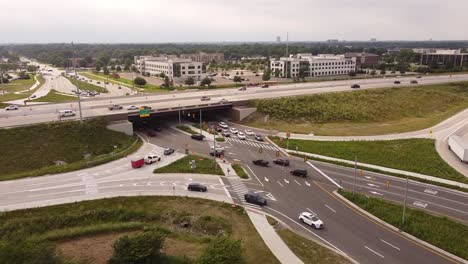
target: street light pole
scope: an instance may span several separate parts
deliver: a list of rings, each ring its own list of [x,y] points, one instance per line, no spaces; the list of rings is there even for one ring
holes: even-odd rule
[[[404,200],[404,204],[402,218],[402,225],[404,225],[405,221],[406,205],[407,200],[408,184],[408,176],[406,179],[405,197]]]
[[[202,111],[200,108],[200,133],[202,136]]]
[[[82,112],[81,105],[81,99],[80,97],[81,93],[79,87],[79,81],[77,81],[76,84],[78,99],[79,114],[80,118],[80,122],[83,122]],[[75,62],[73,63],[74,67],[74,71],[76,79],[78,80],[78,77],[76,67],[76,59],[75,54],[76,52],[74,48],[74,44],[72,41],[71,45],[72,44],[73,51],[74,57],[73,55]]]

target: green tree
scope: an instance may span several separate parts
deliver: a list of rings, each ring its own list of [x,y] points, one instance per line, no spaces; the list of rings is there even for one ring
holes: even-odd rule
[[[169,87],[173,86],[171,84],[171,81],[169,77],[167,75],[164,79],[164,83],[165,87],[169,88]]]
[[[218,237],[211,242],[206,248],[198,260],[198,264],[239,264],[243,262],[242,255],[242,246],[240,240],[233,240],[229,238],[225,237]]]
[[[351,77],[355,77],[356,76],[356,72],[355,71],[351,71],[347,74]]]
[[[369,73],[373,76],[376,75],[376,71],[374,70],[373,70]]]
[[[96,64],[96,68],[95,66],[96,72],[100,72],[101,70],[101,66],[98,64]]]
[[[210,86],[212,81],[211,80],[209,77],[204,77],[206,78],[202,79],[201,84],[201,86]]]
[[[116,71],[119,72],[123,71],[122,70],[121,66],[120,65],[116,67]]]
[[[240,82],[238,83],[242,82],[242,78],[239,76],[234,76],[233,81],[237,83]]]
[[[22,71],[18,74],[18,78],[21,79],[29,79],[31,78],[30,75],[25,72],[26,71]]]
[[[185,84],[190,86],[195,84],[195,81],[193,77],[189,77],[185,80]]]
[[[160,78],[165,78],[166,76],[164,72],[161,72],[159,75]]]
[[[138,71],[137,67],[133,65],[131,69],[133,72],[138,72]]]
[[[262,80],[265,81],[269,81],[271,78],[271,70],[269,69],[265,69],[262,76]]]
[[[115,71],[115,65],[111,65],[111,68],[109,68],[113,71]]]
[[[136,77],[134,80],[135,85],[142,86],[144,86],[147,82],[144,78],[140,77]]]
[[[124,71],[130,71],[130,64],[125,64],[124,69]]]
[[[50,244],[33,242],[17,241],[13,241],[15,242],[0,243],[0,263],[30,264],[41,264],[45,263],[50,264],[59,264],[64,263],[63,259],[57,254],[54,246]]]
[[[380,71],[380,74],[385,75],[386,74],[386,70],[384,69]]]
[[[37,67],[33,65],[27,65],[27,67],[26,67],[28,72],[35,72],[37,69]]]
[[[281,71],[279,69],[275,69],[274,74],[275,77],[280,77]]]
[[[137,234],[130,236],[124,236],[117,240],[113,245],[113,254],[111,258],[108,262],[110,264],[141,264],[158,263],[158,262],[163,254],[161,250],[164,244],[164,238],[159,232],[149,231],[141,234]]]
[[[103,69],[104,76],[105,75],[109,75],[109,73],[110,73],[108,68],[107,67],[106,65]]]

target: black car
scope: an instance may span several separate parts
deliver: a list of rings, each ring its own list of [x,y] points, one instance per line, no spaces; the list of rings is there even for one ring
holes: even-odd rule
[[[156,136],[156,132],[153,130],[152,129],[148,129],[147,131],[147,135],[150,137],[155,137]]]
[[[273,163],[278,165],[285,166],[289,166],[290,163],[289,160],[285,159],[277,159],[273,161]]]
[[[216,126],[215,129],[217,132],[222,132],[223,130],[224,129],[219,126]]]
[[[264,141],[262,136],[260,135],[255,134],[257,135],[254,136],[255,140],[260,141]]]
[[[200,134],[192,134],[191,137],[192,139],[202,141],[205,137],[204,135]]]
[[[161,132],[163,130],[158,126],[154,126],[153,129],[158,132]]]
[[[256,160],[251,161],[253,162],[253,164],[260,166],[267,167],[269,163],[270,162],[260,159]]]
[[[171,148],[168,148],[164,150],[164,155],[170,155],[175,152],[175,150]]]
[[[415,80],[411,80],[410,84],[411,83],[412,84],[416,84],[419,83]]]
[[[394,81],[394,84],[401,84],[401,82],[399,81]]]
[[[190,183],[187,188],[187,190],[192,191],[206,192],[207,191],[207,187],[201,184],[197,183]]]
[[[213,149],[210,153],[209,152],[210,156],[215,156],[219,158],[224,155],[224,151],[214,150]]]
[[[259,194],[251,192],[249,192],[244,195],[245,202],[250,203],[262,206],[266,206],[267,204],[267,202],[265,198],[264,198]]]
[[[290,171],[290,174],[294,176],[305,177],[307,177],[307,170],[303,169],[297,169]]]
[[[356,84],[354,84],[350,87],[353,88],[360,88],[360,85]]]

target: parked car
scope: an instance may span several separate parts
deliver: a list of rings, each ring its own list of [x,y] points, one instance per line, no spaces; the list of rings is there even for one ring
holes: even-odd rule
[[[246,134],[250,136],[254,135],[254,132],[252,130],[246,129],[245,131],[245,135]]]
[[[155,137],[157,135],[155,131],[151,129],[149,129],[146,131],[148,136],[151,137]]]
[[[254,165],[256,165],[266,167],[268,166],[269,162],[261,159],[257,159],[259,160],[254,160],[252,161]]]
[[[311,226],[316,229],[320,229],[324,227],[323,222],[314,214],[307,212],[303,212],[299,215],[299,219],[301,222]]]
[[[170,148],[166,148],[163,153],[165,155],[170,155],[174,153],[176,151],[174,149]]]
[[[413,84],[417,84],[419,82],[415,80],[411,80],[410,83]]]
[[[223,132],[223,128],[218,125],[215,127],[215,130],[218,132]]]
[[[285,166],[289,166],[290,164],[289,160],[280,158],[278,159],[273,160],[273,163],[278,165]]]
[[[100,84],[99,80],[97,83],[98,84]]]
[[[138,107],[134,105],[131,105],[127,107],[127,110],[138,110],[139,108]]]
[[[202,141],[205,137],[204,135],[200,134],[192,134],[191,137],[192,139]]]
[[[118,86],[118,89],[122,89],[122,87],[120,86]]]
[[[211,155],[209,156],[215,156],[219,158],[220,157],[224,155],[224,150],[212,149],[209,154]]]
[[[354,89],[356,88],[360,88],[360,85],[356,84],[354,84],[350,87]]]
[[[242,132],[238,132],[237,136],[239,139],[246,140],[246,137],[244,133]]]
[[[205,192],[207,191],[207,187],[199,183],[189,183],[187,189],[189,191],[194,191]]]
[[[308,172],[306,171],[308,170],[302,169],[295,169],[291,171],[290,170],[290,174],[294,176],[305,177],[307,177]]]
[[[255,134],[254,138],[256,139],[254,140],[260,141],[264,141],[262,136],[258,134]]]
[[[6,111],[14,110],[18,110],[20,108],[16,105],[10,105],[6,107],[5,108]]]
[[[399,81],[394,81],[394,84],[401,84],[401,82]]]
[[[114,104],[108,107],[108,109],[112,111],[113,110],[120,110],[124,108],[120,105]]]
[[[234,134],[237,134],[238,132],[238,130],[237,129],[233,127],[234,128],[230,128],[230,132]]]
[[[266,206],[267,204],[267,203],[266,199],[261,196],[260,194],[252,192],[247,192],[249,193],[244,194],[244,198],[247,203],[250,203],[262,206]]]
[[[211,98],[207,96],[202,96],[201,99],[201,101],[209,101]]]
[[[147,164],[151,164],[156,162],[161,161],[161,157],[158,156],[154,154],[148,154],[144,159],[145,163]]]
[[[62,117],[66,117],[75,116],[75,115],[74,111],[70,110],[60,110],[59,112],[59,116]]]
[[[264,84],[260,87],[263,88],[268,88],[270,86],[268,84]]]

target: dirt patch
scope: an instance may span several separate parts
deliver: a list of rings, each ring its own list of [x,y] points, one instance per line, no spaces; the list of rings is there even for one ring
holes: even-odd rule
[[[184,241],[176,240],[168,238],[166,238],[165,243],[163,250],[164,253],[169,256],[185,257],[193,260],[199,257],[204,247],[204,245],[202,244]]]

